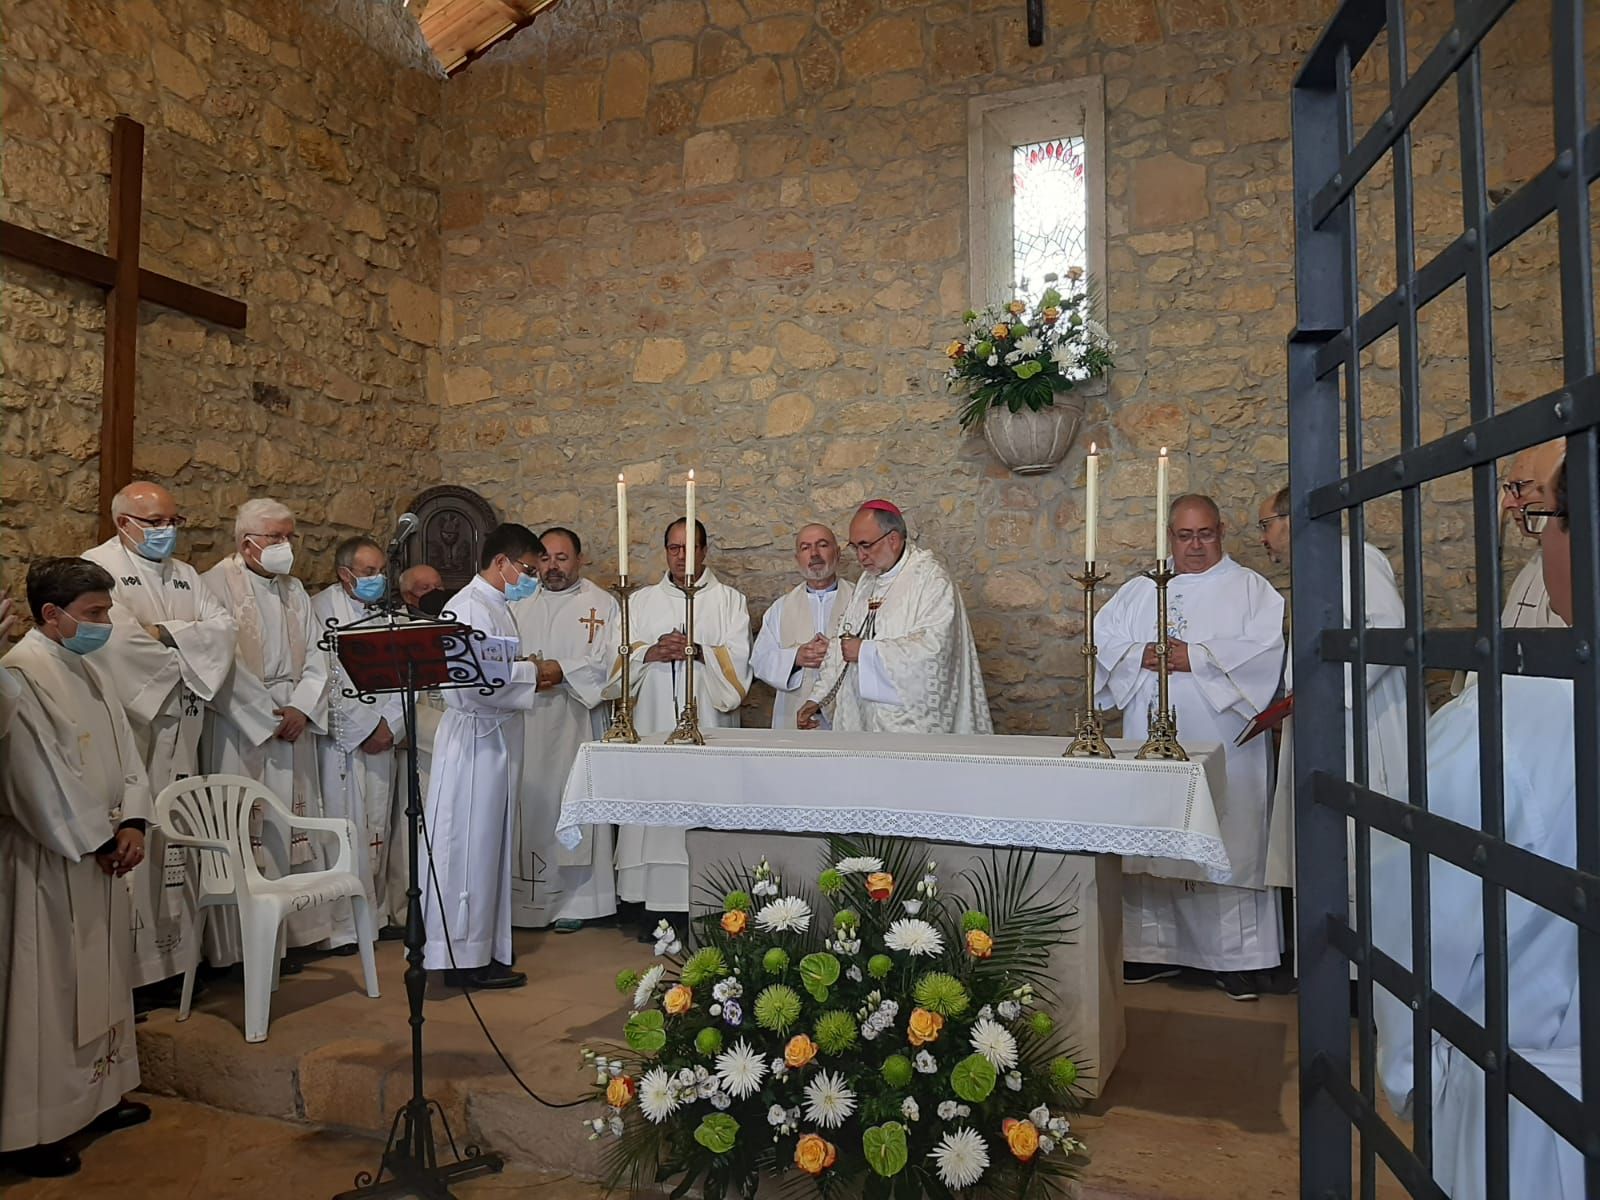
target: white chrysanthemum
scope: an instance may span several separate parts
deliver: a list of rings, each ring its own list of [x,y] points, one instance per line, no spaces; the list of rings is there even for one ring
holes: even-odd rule
[[[995,1021],[980,1020],[973,1027],[970,1040],[973,1049],[999,1071],[1006,1071],[1016,1066],[1018,1059],[1017,1043],[1011,1032]]]
[[[717,1075],[728,1092],[741,1099],[757,1091],[765,1077],[767,1069],[765,1059],[761,1053],[751,1048],[742,1037],[733,1047],[719,1055],[716,1060]]]
[[[842,1074],[822,1071],[805,1088],[807,1118],[826,1128],[838,1128],[856,1108],[856,1094],[848,1087]]]
[[[1031,335],[1025,335],[1017,340],[1015,350],[1026,358],[1037,354],[1042,348],[1043,344],[1038,337]]]
[[[894,922],[885,935],[884,942],[888,948],[920,956],[931,956],[939,954],[943,949],[942,936],[936,928],[927,922],[919,919],[903,919]]]
[[[872,856],[855,856],[841,859],[836,865],[836,869],[842,873],[874,873],[883,871],[883,863],[880,858]]]
[[[644,973],[636,986],[633,997],[633,1006],[634,1010],[640,1010],[650,1003],[655,989],[665,972],[665,965],[657,964]]]
[[[755,918],[757,926],[766,932],[803,932],[808,928],[811,915],[810,906],[797,897],[783,897],[767,904],[758,911]]]
[[[658,1067],[646,1073],[639,1082],[638,1098],[641,1110],[649,1121],[660,1124],[680,1106],[673,1077],[664,1069]]]
[[[940,1180],[947,1187],[954,1189],[969,1187],[980,1180],[990,1164],[986,1142],[980,1134],[968,1127],[946,1134],[930,1155],[935,1161]]]

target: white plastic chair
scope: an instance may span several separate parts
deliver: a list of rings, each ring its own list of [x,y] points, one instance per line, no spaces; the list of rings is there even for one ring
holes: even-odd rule
[[[267,1040],[271,993],[276,990],[284,940],[283,923],[291,913],[348,897],[353,907],[367,996],[379,998],[373,947],[375,936],[373,917],[363,884],[354,867],[354,826],[348,819],[297,817],[269,790],[249,778],[221,774],[186,778],[167,786],[155,800],[156,819],[170,843],[195,852],[199,861],[198,884],[199,911],[183,987],[178,1020],[188,1019],[207,917],[213,907],[236,905],[242,934],[245,993],[245,1039],[252,1043]],[[331,870],[291,874],[270,880],[261,874],[251,843],[251,814],[259,805],[264,821],[277,826],[288,846],[291,830],[319,831],[336,836],[340,848]]]

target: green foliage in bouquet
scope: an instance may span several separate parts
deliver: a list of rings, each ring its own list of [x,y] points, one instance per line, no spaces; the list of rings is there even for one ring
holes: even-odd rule
[[[625,1044],[584,1050],[605,1115],[586,1121],[594,1138],[607,1137],[605,1168],[611,1189],[671,1184],[676,1197],[697,1186],[709,1197],[752,1196],[763,1176],[821,1195],[897,1200],[972,1194],[1007,1198],[1063,1196],[1087,1157],[1084,1145],[1071,1135],[1070,1113],[1079,1106],[1078,1061],[1050,1013],[1049,951],[1071,939],[1076,914],[1071,901],[1030,882],[1031,852],[993,852],[961,877],[968,906],[949,903],[925,848],[902,840],[832,838],[814,890],[785,882],[767,865],[725,865],[709,873],[707,904],[694,920],[698,949],[686,956],[670,935],[658,944],[656,964],[616,980],[635,1008],[622,1030]]]

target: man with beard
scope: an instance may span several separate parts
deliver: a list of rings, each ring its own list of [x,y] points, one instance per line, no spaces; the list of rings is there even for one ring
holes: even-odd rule
[[[767,610],[751,656],[753,673],[776,689],[771,728],[794,729],[799,706],[809,695],[828,648],[837,635],[839,623],[850,601],[854,585],[837,577],[839,547],[830,529],[822,524],[806,524],[795,536],[795,560],[803,580]],[[827,717],[821,717],[821,726],[828,728]]]

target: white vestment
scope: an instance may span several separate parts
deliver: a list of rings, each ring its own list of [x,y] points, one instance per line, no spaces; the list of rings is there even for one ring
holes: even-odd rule
[[[18,688],[10,729],[0,735],[0,1151],[23,1149],[67,1137],[116,1104],[139,1083],[131,992],[128,888],[101,871],[92,854],[112,839],[122,821],[153,818],[152,797],[135,738],[107,674],[34,629],[2,661]]]
[[[4,734],[9,727],[21,696],[21,682],[2,667],[0,667],[0,735]]]
[[[853,584],[842,579],[826,590],[815,590],[803,581],[767,609],[753,647],[751,663],[753,674],[776,689],[771,728],[795,731],[798,710],[810,695],[821,668],[802,668],[795,663],[797,650],[820,633],[833,643],[853,591]],[[823,713],[822,728],[831,728],[830,719]]]
[[[832,642],[808,698],[831,710],[834,729],[851,732],[991,733],[992,723],[976,649],[960,594],[947,571],[928,550],[907,546],[899,561],[886,572],[864,574],[855,586],[839,628],[864,637],[858,663],[852,666],[844,661],[839,640]]]
[[[351,820],[355,830],[355,860],[378,926],[388,910],[388,867],[393,839],[392,821],[396,784],[403,771],[404,760],[392,749],[370,755],[359,748],[384,720],[397,744],[405,738],[404,705],[401,693],[378,694],[371,705],[344,694],[350,684],[337,657],[330,657],[330,684],[328,692],[328,735],[317,740],[319,771],[323,809],[326,816]],[[330,621],[345,627],[374,613],[337,584],[320,592],[311,602],[317,626],[325,631]],[[347,897],[331,905],[332,931],[329,941],[331,948],[357,943],[353,909]]]
[[[410,886],[409,850],[408,783],[406,776],[407,764],[405,751],[396,755],[398,776],[391,821],[393,848],[388,858],[385,902],[388,923],[403,928],[407,921],[407,892]],[[428,793],[433,751],[438,729],[447,710],[442,691],[434,689],[418,695],[415,713],[416,727],[412,732],[416,750],[419,797],[425,799]],[[428,886],[428,879],[419,877],[419,886]],[[381,925],[383,916],[380,912],[375,918]]]
[[[1508,591],[1501,615],[1502,629],[1522,628],[1527,629],[1567,628],[1566,622],[1551,609],[1543,574],[1543,547],[1537,549],[1514,578]],[[1459,672],[1452,679],[1451,692],[1455,696],[1477,684],[1477,672],[1465,673]]]
[[[247,568],[236,553],[204,573],[203,582],[230,612],[238,629],[234,665],[211,705],[207,720],[205,759],[208,773],[234,774],[257,780],[298,815],[322,817],[316,736],[327,732],[328,655],[318,646],[322,633],[303,585],[291,576],[264,577]],[[285,848],[274,826],[264,829],[258,815],[252,831],[262,872],[270,876],[325,869],[330,862],[325,841],[300,833]],[[212,910],[206,919],[205,953],[213,966],[230,966],[242,957],[237,911],[226,906]],[[326,940],[332,931],[332,908],[317,904],[287,919],[286,945],[302,948]],[[292,743],[274,737],[281,720],[273,711],[292,706],[307,716],[306,730]]]
[[[619,606],[611,593],[582,578],[562,592],[541,589],[534,597],[510,604],[524,653],[559,663],[564,682],[538,693],[525,720],[525,753],[515,845],[512,910],[513,925],[540,928],[558,919],[592,920],[616,913],[612,826],[585,826],[581,846],[569,851],[556,842],[554,833],[568,774],[582,744],[602,737],[610,717],[604,694],[616,663],[620,642]]]
[[[204,708],[223,686],[233,662],[236,632],[232,617],[188,564],[176,559],[154,562],[127,548],[120,537],[114,537],[82,555],[106,569],[114,577],[113,637],[94,660],[116,687],[141,754],[154,796],[173,782],[200,773],[199,743],[204,723]],[[194,934],[196,896],[190,879],[198,867],[181,848],[169,847],[157,826],[147,833],[145,866],[123,877],[130,891],[133,934],[133,986],[140,987],[180,974],[189,964],[189,940]],[[175,645],[170,647],[145,632],[150,625],[162,625]]]
[[[1132,862],[1124,882],[1124,958],[1131,962],[1166,963],[1216,971],[1271,969],[1281,961],[1281,915],[1275,891],[1264,886],[1270,799],[1270,741],[1259,737],[1239,748],[1232,742],[1277,691],[1283,659],[1283,599],[1265,578],[1226,556],[1208,571],[1174,576],[1168,588],[1169,637],[1188,643],[1191,671],[1172,671],[1168,689],[1181,743],[1222,743],[1226,752],[1227,797],[1219,815],[1230,858],[1230,884],[1197,883],[1142,874]],[[1143,740],[1157,699],[1158,676],[1141,665],[1145,647],[1156,640],[1157,597],[1154,582],[1140,575],[1123,585],[1098,615],[1097,704],[1122,709],[1124,737]]]
[[[536,664],[520,661],[511,664],[504,686],[485,696],[476,688],[444,689],[445,712],[434,737],[425,810],[427,841],[420,851],[420,881],[427,936],[424,965],[429,971],[485,967],[493,960],[509,967],[513,961],[511,934],[511,894],[513,827],[523,764],[525,712],[532,706],[537,682]],[[517,630],[503,593],[476,575],[445,607],[457,620],[489,636],[517,639]]]
[[[685,630],[685,596],[668,576],[634,594],[630,607],[630,678],[635,697],[634,724],[639,734],[666,733],[674,729],[683,703],[687,665],[694,668],[696,707],[701,728],[738,726],[740,707],[750,686],[750,625],[746,597],[704,568],[695,601],[695,641],[701,648],[703,662],[644,662],[644,653],[665,633]],[[653,912],[688,912],[689,884],[686,833],[683,829],[626,825],[618,828],[616,862],[618,896],[626,902],[643,902]]]
[[[1576,866],[1574,695],[1570,681],[1509,676],[1502,681],[1505,841],[1568,867]],[[1580,1093],[1578,947],[1575,927],[1562,917],[1508,892],[1505,901],[1510,1048],[1576,1096]],[[1451,1200],[1481,1200],[1485,1195],[1485,1137],[1486,1087],[1481,1069],[1436,1034],[1431,1044],[1435,1179]],[[1482,884],[1478,878],[1435,858],[1431,864],[1431,980],[1434,991],[1480,1024],[1485,1018],[1485,969]],[[1475,687],[1437,712],[1428,725],[1428,810],[1471,829],[1481,829],[1479,753],[1479,689]],[[1514,1098],[1510,1103],[1510,1196],[1541,1200],[1580,1200],[1585,1195],[1581,1155]],[[1412,966],[1410,847],[1375,833],[1372,886],[1374,944],[1406,967]],[[1409,1120],[1413,1103],[1413,1011],[1382,989],[1375,989],[1380,1076],[1396,1112]]]

